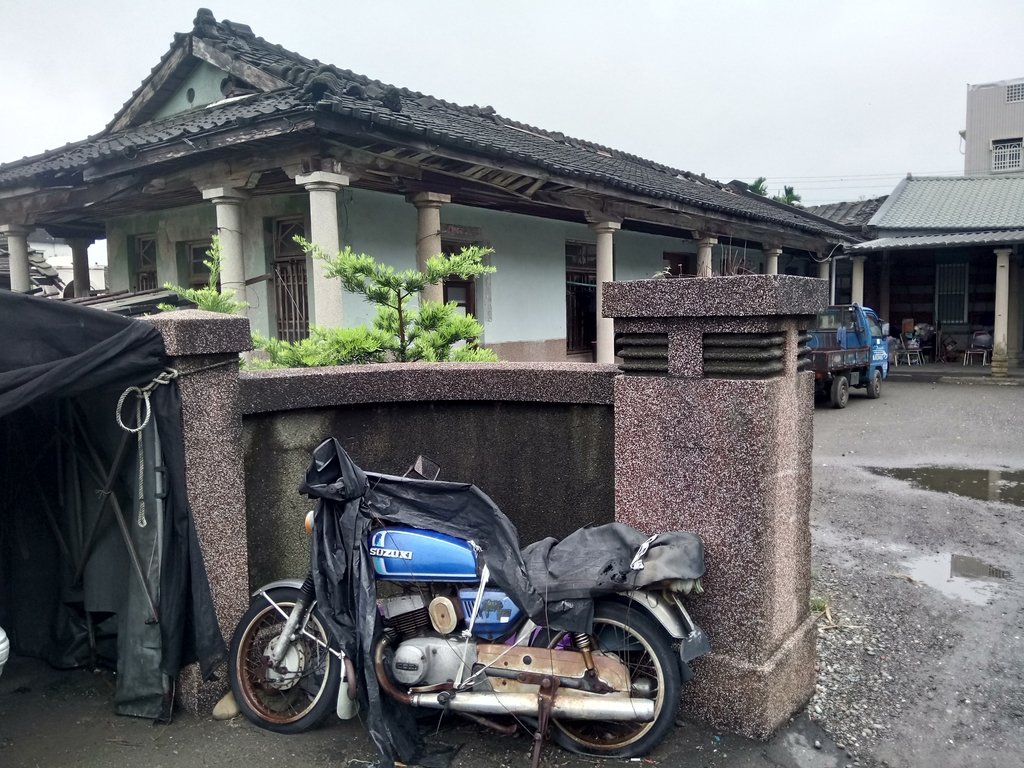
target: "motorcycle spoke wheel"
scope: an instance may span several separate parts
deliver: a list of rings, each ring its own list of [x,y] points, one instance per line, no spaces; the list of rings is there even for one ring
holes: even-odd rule
[[[610,656],[626,665],[633,697],[653,699],[655,703],[655,718],[649,722],[552,719],[552,736],[562,746],[575,752],[597,756],[627,758],[644,756],[661,742],[673,725],[681,694],[681,676],[677,657],[664,630],[639,610],[615,603],[607,603],[596,606],[592,637],[594,653]],[[555,647],[560,639],[552,638],[551,647]]]
[[[278,666],[273,669],[269,663],[270,650],[280,637],[286,618],[261,595],[255,600],[241,620],[232,642],[231,657],[231,686],[240,709],[247,718],[261,727],[281,733],[298,733],[316,726],[335,707],[341,674],[340,660],[312,638],[301,634],[295,639]],[[271,598],[288,614],[298,598],[298,589],[280,588],[269,593]],[[305,627],[305,631],[325,644],[329,643],[329,634],[315,609]]]

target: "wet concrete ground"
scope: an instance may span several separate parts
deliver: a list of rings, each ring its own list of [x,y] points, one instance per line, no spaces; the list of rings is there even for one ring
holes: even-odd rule
[[[815,578],[838,629],[827,631],[829,656],[838,671],[822,677],[832,686],[767,743],[750,741],[685,722],[650,757],[631,765],[833,768],[856,764],[934,768],[938,766],[1024,766],[1024,599],[1020,578],[1024,571],[1024,509],[1014,504],[925,489],[887,471],[933,467],[1005,473],[1024,471],[1024,387],[898,381],[887,383],[881,400],[871,401],[854,395],[844,411],[820,406],[815,413],[813,534]],[[179,715],[169,727],[112,715],[110,674],[56,673],[31,660],[15,659],[0,678],[0,767],[145,766],[366,765],[375,753],[358,723],[330,723],[315,732],[289,738],[262,731],[241,720],[218,722]],[[501,737],[458,722],[442,726],[431,741],[457,748],[454,767],[528,765],[529,740]],[[551,746],[542,765],[570,768],[622,764],[575,757]],[[979,601],[955,593],[941,576],[948,561],[951,577],[982,586]],[[980,564],[1000,572],[957,575],[954,568],[977,569]],[[821,724],[842,735],[842,749]],[[849,631],[850,619],[872,623]]]

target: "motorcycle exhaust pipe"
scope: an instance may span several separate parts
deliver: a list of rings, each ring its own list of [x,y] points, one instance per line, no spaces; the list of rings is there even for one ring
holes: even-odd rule
[[[537,717],[539,713],[538,697],[537,693],[501,693],[466,691],[447,698],[434,693],[408,695],[409,703],[413,706],[436,709],[446,708],[452,711],[486,715],[516,715]],[[577,694],[555,695],[552,705],[552,716],[557,718],[638,722],[651,722],[655,715],[655,702],[648,699]]]
[[[379,685],[388,695],[404,704],[434,709],[447,708],[454,711],[483,715],[518,715],[539,717],[539,696],[534,693],[501,693],[470,691],[453,694],[449,691],[411,694],[401,691],[388,676],[384,664],[384,656],[387,640],[383,637],[375,648],[374,665]],[[580,694],[554,696],[552,716],[570,719],[586,719],[634,722],[651,722],[655,716],[655,702],[649,699]]]

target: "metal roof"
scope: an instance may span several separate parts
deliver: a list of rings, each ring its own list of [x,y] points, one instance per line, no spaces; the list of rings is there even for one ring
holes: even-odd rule
[[[900,237],[886,237],[846,247],[846,252],[868,252],[890,250],[906,250],[920,248],[931,248],[1010,245],[1024,243],[1024,229],[1013,230],[947,233]]]
[[[901,181],[867,224],[884,234],[899,230],[950,232],[961,230],[991,230],[1024,228],[1024,175],[1007,175],[955,177],[909,177]]]

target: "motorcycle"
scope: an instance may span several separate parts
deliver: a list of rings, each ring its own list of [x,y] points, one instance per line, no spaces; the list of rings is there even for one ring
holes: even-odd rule
[[[710,652],[708,638],[687,612],[681,597],[702,592],[703,544],[693,533],[671,532],[649,536],[617,523],[581,529],[562,540],[546,539],[519,550],[516,528],[477,487],[426,477],[422,458],[402,477],[362,471],[334,438],[316,448],[300,491],[320,500],[304,524],[311,537],[311,570],[304,580],[279,580],[259,588],[233,634],[229,663],[230,686],[241,711],[254,724],[279,733],[298,733],[316,726],[331,712],[345,720],[365,709],[365,722],[385,761],[414,762],[419,751],[413,712],[448,711],[508,735],[523,726],[534,733],[533,765],[548,735],[563,748],[590,756],[628,758],[646,755],[666,737],[674,722],[683,683],[693,677],[689,662]]]

